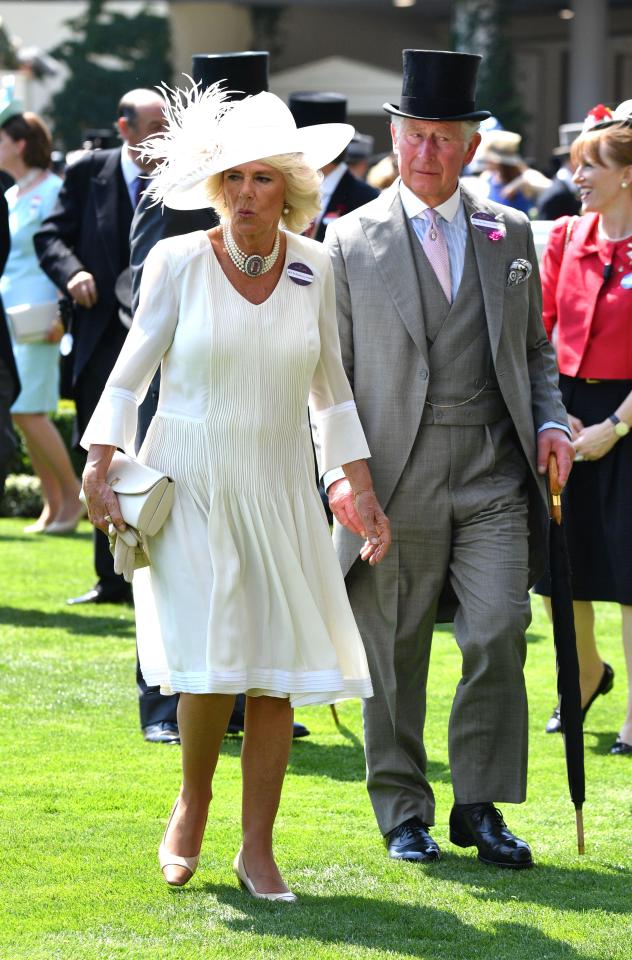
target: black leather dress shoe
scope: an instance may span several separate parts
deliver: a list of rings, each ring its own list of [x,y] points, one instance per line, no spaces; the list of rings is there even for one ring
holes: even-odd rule
[[[597,696],[607,694],[612,690],[614,681],[614,670],[609,664],[604,662],[602,676],[599,684],[582,711],[582,719],[585,720],[587,713]],[[557,733],[561,732],[561,723],[559,706],[556,706],[545,728],[545,733]]]
[[[309,736],[310,732],[305,726],[299,723],[293,722],[293,739],[298,739]]]
[[[545,727],[545,732],[548,734],[557,733],[561,733],[561,719],[559,706],[556,706],[553,710],[551,715]]]
[[[614,755],[632,755],[632,745],[623,741],[618,736],[615,742],[609,750],[609,754]]]
[[[148,725],[142,729],[144,739],[149,742],[155,743],[180,744],[179,730],[176,724],[169,722],[161,722]]]
[[[522,869],[534,866],[530,849],[526,842],[518,838],[509,831],[499,810],[490,802],[484,803],[454,805],[450,815],[450,841],[461,847],[477,846],[478,852],[478,859],[487,864],[507,868]]]
[[[244,715],[235,711],[231,716],[227,728],[226,733],[232,735],[238,735],[244,733]],[[293,725],[293,739],[297,739],[309,736],[310,732],[304,725],[295,722]]]
[[[78,597],[70,598],[67,601],[67,605],[75,605],[93,603],[97,604],[106,603],[111,603],[115,604],[122,603],[131,604],[133,600],[131,587],[126,584],[124,588],[110,589],[104,587],[101,583],[97,583],[94,587]]]
[[[412,817],[396,827],[386,835],[385,840],[390,858],[415,862],[431,862],[440,859],[440,851],[438,845],[430,835],[427,826],[417,817]]]

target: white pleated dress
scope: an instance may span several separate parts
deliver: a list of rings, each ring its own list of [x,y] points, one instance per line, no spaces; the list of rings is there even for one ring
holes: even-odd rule
[[[160,363],[161,383],[159,406],[138,458],[176,480],[174,508],[161,531],[149,541],[150,566],[135,572],[134,581],[139,657],[145,681],[163,691],[288,696],[294,706],[372,696],[368,667],[315,483],[307,403],[319,434],[321,472],[370,455],[341,360],[335,310],[334,281],[328,254],[314,241],[288,233],[284,270],[272,295],[261,305],[252,305],[237,292],[223,272],[205,232],[160,241],[148,256],[143,273],[140,302],[130,333],[81,442],[115,445],[133,456],[138,408]]]

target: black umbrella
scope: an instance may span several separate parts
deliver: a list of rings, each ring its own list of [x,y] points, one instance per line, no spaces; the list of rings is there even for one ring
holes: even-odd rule
[[[585,786],[583,721],[579,680],[579,666],[577,653],[573,611],[570,564],[562,519],[561,496],[556,459],[551,455],[548,467],[550,497],[549,552],[553,630],[557,667],[557,682],[561,728],[565,746],[566,761],[570,795],[576,810],[576,818],[578,853],[584,854],[583,804],[585,799]]]

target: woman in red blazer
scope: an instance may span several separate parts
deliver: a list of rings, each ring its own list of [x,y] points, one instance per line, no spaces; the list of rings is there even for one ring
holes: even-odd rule
[[[628,677],[628,699],[626,717],[610,754],[632,754],[632,434],[628,436],[632,422],[632,101],[627,101],[607,120],[592,127],[574,142],[571,155],[576,167],[574,178],[580,189],[583,217],[562,218],[554,224],[542,261],[543,317],[548,335],[556,344],[560,373],[560,383],[579,463],[573,470],[564,495],[566,527],[571,561],[575,618],[584,716],[597,696],[611,691],[614,675],[612,668],[601,659],[595,643],[593,601],[612,601],[621,604],[623,641]],[[547,733],[561,730],[557,707],[547,725]],[[540,582],[537,591],[549,595],[548,583]]]

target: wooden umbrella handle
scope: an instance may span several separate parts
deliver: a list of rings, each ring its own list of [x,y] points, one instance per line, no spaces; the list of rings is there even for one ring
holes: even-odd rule
[[[550,516],[559,526],[562,520],[561,497],[562,487],[560,487],[557,461],[554,454],[550,454],[548,462],[548,478],[550,497]]]

